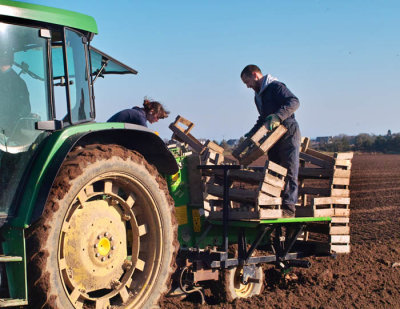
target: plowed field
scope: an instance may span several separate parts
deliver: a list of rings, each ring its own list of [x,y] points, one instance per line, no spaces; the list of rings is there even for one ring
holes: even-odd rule
[[[400,308],[400,155],[381,155],[362,154],[354,155],[351,182],[351,215],[350,219],[351,233],[351,254],[339,255],[336,259],[328,258],[309,258],[313,266],[309,269],[295,269],[297,279],[290,281],[281,280],[278,273],[273,269],[266,269],[265,282],[265,288],[262,294],[245,300],[237,300],[232,303],[227,303],[221,298],[209,291],[208,305],[201,305],[193,301],[179,301],[171,299],[164,300],[162,308],[295,308]]]

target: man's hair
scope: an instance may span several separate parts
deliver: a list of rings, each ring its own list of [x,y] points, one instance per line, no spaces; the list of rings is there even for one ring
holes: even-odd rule
[[[242,71],[240,75],[242,77],[244,76],[249,77],[251,76],[253,72],[257,72],[262,74],[261,70],[260,69],[257,65],[251,64],[249,65],[247,65]]]
[[[151,112],[160,119],[163,119],[168,117],[169,113],[169,111],[165,110],[163,106],[160,102],[156,101],[153,101],[147,98],[145,98],[143,104],[144,109],[146,113],[146,114]]]

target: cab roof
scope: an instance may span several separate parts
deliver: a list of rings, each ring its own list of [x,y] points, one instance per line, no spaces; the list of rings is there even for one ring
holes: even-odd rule
[[[98,30],[96,22],[93,17],[83,14],[67,10],[49,7],[35,4],[6,0],[0,0],[0,16],[6,16],[19,18],[66,26],[98,34]]]

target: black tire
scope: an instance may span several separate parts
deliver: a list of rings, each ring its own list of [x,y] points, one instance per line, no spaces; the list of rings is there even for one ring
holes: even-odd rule
[[[165,181],[151,165],[140,154],[117,145],[103,145],[97,144],[78,148],[72,151],[64,162],[53,185],[41,219],[28,230],[27,239],[29,302],[33,308],[149,308],[157,304],[159,299],[168,289],[170,277],[174,269],[176,253],[178,249],[177,234],[173,200],[169,195]]]
[[[244,270],[240,267],[235,267],[224,271],[224,286],[226,298],[227,302],[231,302],[237,298],[248,298],[262,293],[264,284],[264,272],[261,266],[255,266],[254,280],[255,278],[259,282],[250,282],[246,284],[241,284],[241,276]]]

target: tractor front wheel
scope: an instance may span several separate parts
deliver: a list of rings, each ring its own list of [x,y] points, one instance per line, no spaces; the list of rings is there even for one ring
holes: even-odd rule
[[[30,301],[38,308],[149,308],[157,304],[160,297],[166,290],[173,270],[174,260],[178,248],[176,238],[176,227],[173,201],[169,195],[165,181],[153,166],[149,165],[140,154],[116,145],[103,145],[97,144],[78,148],[71,152],[63,164],[52,188],[41,219],[31,227],[27,236]]]

